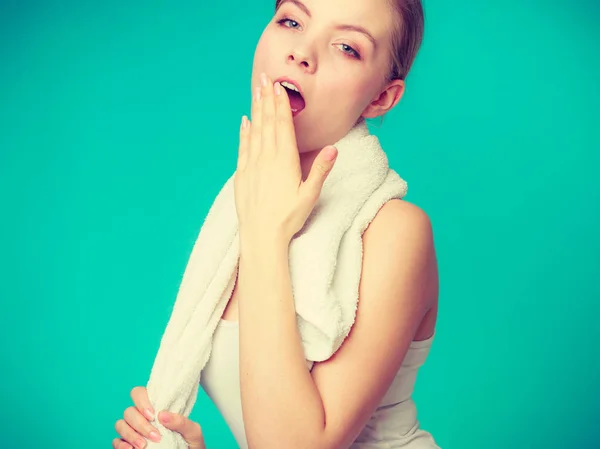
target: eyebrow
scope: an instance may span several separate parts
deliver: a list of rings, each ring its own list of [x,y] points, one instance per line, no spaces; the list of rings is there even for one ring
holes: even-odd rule
[[[377,46],[376,41],[372,34],[367,30],[363,27],[355,25],[344,24],[336,25],[336,29],[348,31],[358,32],[366,36],[372,43],[375,48]],[[304,3],[299,0],[281,0],[280,6],[286,3],[291,3],[295,5],[300,9],[310,18],[312,18],[311,12]]]

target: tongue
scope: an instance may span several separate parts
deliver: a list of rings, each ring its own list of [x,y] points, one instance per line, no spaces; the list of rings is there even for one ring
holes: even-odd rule
[[[298,92],[290,90],[287,90],[290,102],[291,109],[296,111],[294,112],[298,113],[305,108],[305,102],[303,98]]]

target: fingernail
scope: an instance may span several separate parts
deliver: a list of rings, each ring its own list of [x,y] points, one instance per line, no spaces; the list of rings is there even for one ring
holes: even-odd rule
[[[281,84],[278,82],[276,82],[274,86],[275,94],[279,96],[280,94],[281,96]]]
[[[268,83],[267,77],[265,73],[262,73],[260,76],[261,83],[263,87],[266,87]]]
[[[135,442],[136,447],[140,449],[144,449],[144,448],[146,444],[145,440],[139,439]]]
[[[149,436],[151,440],[156,442],[160,441],[160,435],[155,431],[151,431],[153,432],[150,432]]]
[[[337,150],[335,148],[331,148],[331,147],[327,149],[324,156],[325,160],[330,161],[331,161],[335,158],[337,154]]]
[[[165,413],[162,416],[162,421],[166,423],[170,422],[171,418],[171,416],[169,414]]]
[[[261,89],[260,87],[256,87],[255,90],[255,100],[258,101],[261,99]]]

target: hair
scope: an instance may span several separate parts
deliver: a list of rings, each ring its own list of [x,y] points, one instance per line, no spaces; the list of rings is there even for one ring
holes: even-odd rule
[[[385,76],[385,80],[389,82],[397,79],[403,80],[406,78],[420,48],[424,33],[424,14],[421,0],[388,0],[396,13],[395,25],[390,37],[391,39],[391,48],[390,63],[388,72]],[[276,0],[275,8],[276,12],[283,0]]]

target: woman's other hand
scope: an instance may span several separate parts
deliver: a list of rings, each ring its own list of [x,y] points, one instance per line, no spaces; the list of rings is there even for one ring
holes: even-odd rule
[[[143,449],[147,446],[146,439],[157,442],[161,439],[159,431],[149,423],[154,419],[154,413],[145,387],[138,386],[131,389],[131,395],[134,405],[125,410],[123,419],[118,420],[114,426],[121,438],[115,438],[112,444],[114,449],[130,449],[134,448]],[[181,415],[162,410],[158,415],[159,422],[165,427],[180,434],[187,443],[190,449],[206,449],[202,432],[200,425]]]

